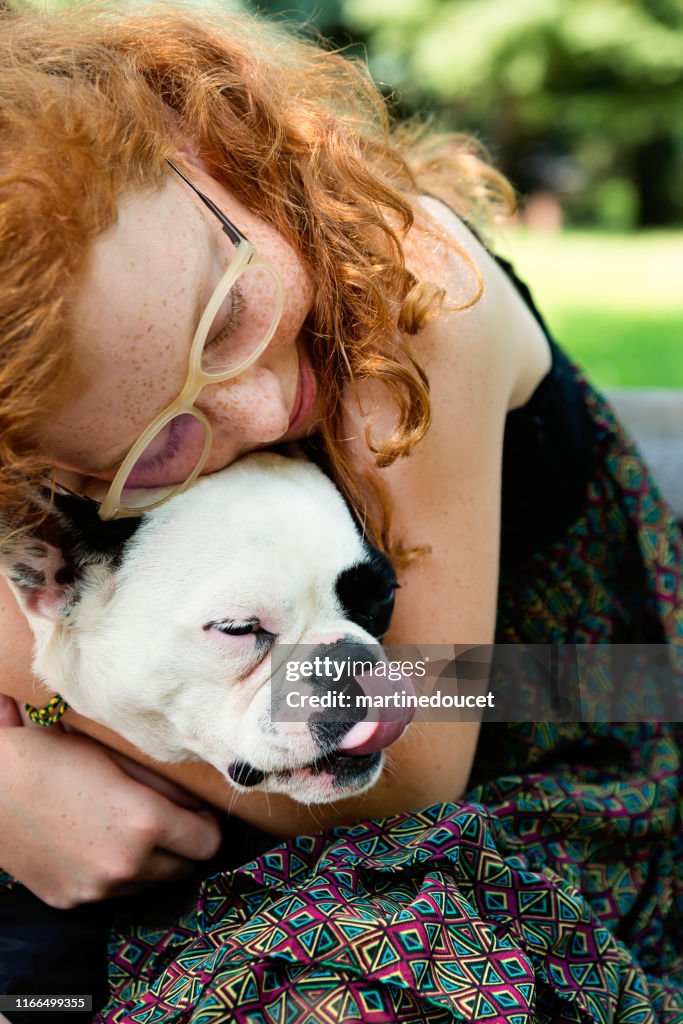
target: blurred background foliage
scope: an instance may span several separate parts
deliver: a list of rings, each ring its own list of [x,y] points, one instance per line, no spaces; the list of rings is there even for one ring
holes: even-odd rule
[[[521,207],[515,230],[502,230],[496,242],[528,279],[553,331],[601,385],[683,386],[683,0],[311,0],[261,0],[250,9],[314,27],[341,48],[366,60],[398,117],[430,115],[438,128],[466,131],[479,137],[518,191]]]
[[[625,229],[683,223],[683,0],[333,0],[323,4],[297,0],[298,19],[307,19],[339,45],[365,50],[374,76],[393,98],[397,116],[430,111],[442,127],[473,132],[485,140],[496,160],[524,195],[547,190],[561,198],[563,211],[572,223]],[[290,1],[259,2],[260,11],[296,16]]]
[[[366,59],[396,118],[430,115],[437,127],[476,134],[517,189],[521,202],[515,228],[502,231],[496,242],[527,277],[554,332],[602,385],[683,386],[683,0],[218,0],[313,29],[350,54]],[[63,7],[80,0],[0,0],[5,3]]]

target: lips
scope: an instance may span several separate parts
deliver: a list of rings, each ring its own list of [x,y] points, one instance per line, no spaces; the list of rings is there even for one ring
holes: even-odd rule
[[[307,416],[312,406],[315,390],[313,379],[313,371],[304,352],[299,348],[299,372],[296,395],[293,408],[288,427],[288,433],[298,428]]]
[[[288,425],[288,431],[291,431],[296,424],[301,407],[302,391],[302,378],[300,372],[297,383],[297,389],[293,408]]]
[[[351,756],[363,756],[382,750],[398,739],[414,716],[415,708],[401,706],[401,699],[404,694],[407,698],[415,693],[409,678],[403,675],[395,681],[369,674],[363,674],[355,678],[366,696],[381,699],[376,707],[369,709],[370,720],[359,722],[352,726],[337,746],[338,751]]]

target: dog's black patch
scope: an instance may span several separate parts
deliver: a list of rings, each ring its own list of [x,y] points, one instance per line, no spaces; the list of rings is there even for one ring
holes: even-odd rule
[[[55,496],[45,516],[37,525],[31,534],[25,535],[3,555],[5,570],[13,582],[28,595],[40,591],[54,583],[62,592],[58,613],[65,616],[80,599],[80,585],[90,565],[105,565],[116,570],[122,562],[125,546],[137,530],[141,520],[136,518],[104,522],[99,519],[97,504],[88,499],[59,494]],[[39,564],[31,564],[34,559]]]
[[[244,761],[235,761],[228,766],[228,776],[236,783],[244,787],[252,787],[261,783],[266,777],[266,773]]]
[[[73,566],[67,566],[65,565],[56,571],[54,577],[55,582],[60,586],[69,586],[75,583],[77,579],[77,574]]]
[[[344,789],[352,785],[359,786],[376,770],[382,755],[379,751],[364,755],[349,755],[342,752],[334,751],[315,760],[309,765],[312,775],[327,773],[333,776],[335,788]]]
[[[347,618],[359,625],[380,641],[388,630],[394,606],[394,592],[398,587],[395,571],[388,558],[366,542],[367,560],[352,566],[342,572],[337,580],[336,591],[338,599],[343,608]]]
[[[118,568],[127,541],[134,535],[143,517],[134,517],[108,521],[102,521],[98,515],[98,504],[87,499],[63,495],[55,495],[55,506],[59,514],[60,528],[59,545],[63,551],[66,564],[73,567],[76,572],[84,565],[94,562],[105,562]]]
[[[324,769],[333,775],[335,787],[343,790],[352,785],[358,786],[364,783],[378,767],[382,755],[380,751],[364,755],[345,755],[340,752],[325,759]]]

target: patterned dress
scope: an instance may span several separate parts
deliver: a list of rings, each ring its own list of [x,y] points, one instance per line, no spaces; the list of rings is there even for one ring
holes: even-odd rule
[[[109,997],[93,1020],[100,1024],[213,1024],[315,1024],[474,1021],[492,1024],[683,1024],[683,930],[682,735],[679,723],[530,723],[483,725],[469,791],[463,800],[281,843],[232,821],[223,853],[203,877],[118,904],[109,939]],[[508,416],[504,455],[502,548],[497,640],[502,643],[683,643],[682,535],[637,454],[605,403],[553,343],[553,367],[528,404]]]

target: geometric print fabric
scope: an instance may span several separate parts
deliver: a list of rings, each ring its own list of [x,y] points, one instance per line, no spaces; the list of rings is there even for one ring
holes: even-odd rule
[[[185,932],[176,933],[177,953],[152,988],[130,986],[125,1002],[121,990],[97,1020],[141,1024],[148,1022],[295,1022],[458,1020],[530,1024],[534,1021],[656,1021],[644,973],[612,931],[601,922],[585,897],[556,871],[519,852],[519,843],[505,832],[499,816],[480,804],[440,804],[418,813],[333,831],[330,835],[290,840],[244,867],[207,879]],[[134,938],[119,949],[119,962],[133,959]]]

